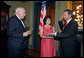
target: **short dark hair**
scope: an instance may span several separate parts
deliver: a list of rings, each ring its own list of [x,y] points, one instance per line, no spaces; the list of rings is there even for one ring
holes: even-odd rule
[[[44,25],[46,25],[46,22],[47,18],[50,18],[51,21],[51,16],[49,15],[47,15],[43,20]],[[51,24],[50,23],[50,25],[51,25]]]
[[[70,14],[72,18],[73,14],[72,10],[68,9],[67,9],[63,11],[68,13],[69,16]]]

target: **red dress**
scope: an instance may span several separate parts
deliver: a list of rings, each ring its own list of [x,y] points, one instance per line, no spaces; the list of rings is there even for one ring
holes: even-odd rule
[[[50,39],[46,38],[47,39],[43,38],[41,40],[41,57],[52,57],[56,56],[56,51],[54,39]],[[51,27],[48,29],[46,29],[45,25],[43,28],[43,35],[46,36],[46,34],[51,33],[53,33],[53,27]]]

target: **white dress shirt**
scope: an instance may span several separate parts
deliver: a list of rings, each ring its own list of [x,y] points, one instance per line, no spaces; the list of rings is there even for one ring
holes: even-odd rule
[[[68,21],[67,19],[67,25],[72,19],[71,17]]]

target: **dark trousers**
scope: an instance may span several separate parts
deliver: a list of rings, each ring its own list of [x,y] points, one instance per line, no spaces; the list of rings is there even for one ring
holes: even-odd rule
[[[8,47],[8,57],[24,57],[24,48],[20,47],[10,47],[12,46]]]
[[[60,48],[60,56],[63,57],[76,57],[76,50],[77,52],[76,47],[75,45],[73,49],[73,47],[69,48],[68,47],[64,48]]]

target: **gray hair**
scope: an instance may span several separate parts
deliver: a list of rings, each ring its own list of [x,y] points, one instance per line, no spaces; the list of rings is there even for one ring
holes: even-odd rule
[[[17,9],[16,7],[15,13],[21,11],[21,9],[25,9],[22,7],[18,7]]]

